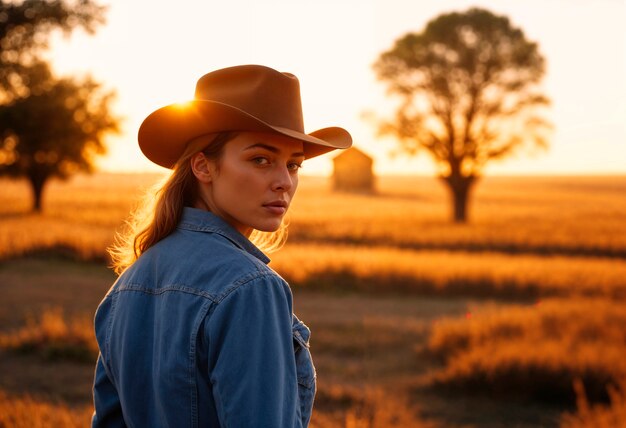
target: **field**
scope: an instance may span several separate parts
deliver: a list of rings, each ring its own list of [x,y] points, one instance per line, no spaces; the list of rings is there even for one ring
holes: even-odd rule
[[[380,177],[374,195],[334,193],[325,178],[304,177],[290,215],[289,242],[272,257],[271,265],[292,284],[296,313],[312,328],[312,351],[320,383],[312,426],[317,427],[613,427],[626,426],[626,303],[626,177],[564,177],[486,178],[475,188],[467,226],[450,224],[446,190],[435,178]],[[52,182],[45,192],[43,214],[30,214],[28,188],[24,182],[0,180],[0,426],[84,426],[91,412],[91,384],[95,354],[90,317],[114,278],[105,251],[130,210],[158,176],[97,174],[77,177],[66,183]]]

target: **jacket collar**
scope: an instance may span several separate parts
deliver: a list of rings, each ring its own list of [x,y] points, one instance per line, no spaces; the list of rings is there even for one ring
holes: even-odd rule
[[[181,219],[177,228],[195,231],[216,233],[223,236],[238,247],[254,256],[266,264],[271,260],[262,252],[249,240],[224,220],[211,212],[195,208],[188,207],[184,207]]]

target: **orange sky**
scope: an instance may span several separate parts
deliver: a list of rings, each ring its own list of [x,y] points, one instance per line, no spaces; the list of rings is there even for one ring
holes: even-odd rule
[[[410,31],[421,31],[427,21],[442,13],[477,6],[509,16],[515,26],[520,26],[530,40],[537,41],[548,65],[544,87],[553,104],[547,117],[556,125],[550,150],[533,154],[524,153],[487,168],[487,174],[589,174],[626,173],[626,1],[616,0],[443,1],[387,0],[249,0],[209,1],[111,0],[109,4],[108,22],[93,37],[77,32],[69,39],[54,37],[50,56],[60,74],[89,73],[119,93],[115,111],[126,117],[122,135],[109,139],[109,155],[98,163],[103,169],[119,171],[161,170],[143,158],[136,145],[136,131],[144,117],[159,106],[192,98],[196,78],[213,69],[239,64],[256,63],[294,73],[300,78],[307,131],[338,124],[350,130],[358,147],[375,156],[377,173],[432,174],[436,169],[425,154],[413,159],[389,157],[388,152],[394,147],[393,140],[376,140],[374,129],[360,118],[363,111],[372,109],[382,115],[391,111],[392,103],[385,96],[384,86],[376,81],[371,66],[381,52],[388,49],[397,38]],[[330,172],[330,156],[305,163],[303,174],[326,174]]]

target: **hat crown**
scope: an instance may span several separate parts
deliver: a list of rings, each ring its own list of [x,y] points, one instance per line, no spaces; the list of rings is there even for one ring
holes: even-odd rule
[[[261,65],[243,65],[213,71],[200,78],[196,83],[195,99],[183,104],[178,103],[165,106],[151,113],[142,123],[138,132],[139,146],[148,159],[159,165],[169,168],[175,167],[191,141],[203,136],[229,131],[258,132],[273,133],[302,141],[305,158],[311,158],[335,149],[351,147],[352,138],[345,129],[337,127],[327,127],[305,134],[304,127],[299,82],[293,74],[279,71]]]
[[[294,130],[300,132],[304,132],[304,125],[299,84],[297,77],[292,74],[280,72],[265,66],[253,65],[243,65],[218,70],[202,76],[197,82],[195,94],[195,99],[222,103],[239,109],[262,120],[270,125]]]

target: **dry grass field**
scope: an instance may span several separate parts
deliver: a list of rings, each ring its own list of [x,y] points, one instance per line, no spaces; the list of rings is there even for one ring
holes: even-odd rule
[[[442,250],[476,252],[498,252],[503,254],[574,255],[626,259],[626,176],[613,177],[500,178],[486,178],[476,186],[470,209],[471,222],[467,225],[453,225],[448,221],[449,209],[446,189],[434,178],[379,178],[375,195],[357,195],[332,192],[328,179],[304,177],[291,210],[290,243],[356,244],[360,246],[378,246],[420,250]],[[100,174],[76,177],[69,183],[52,182],[44,195],[44,215],[29,214],[29,188],[25,182],[0,180],[0,258],[49,248],[72,249],[80,259],[101,259],[105,257],[103,248],[112,241],[111,231],[119,227],[129,211],[137,202],[140,195],[158,180],[160,176]]]
[[[296,312],[312,329],[312,351],[320,381],[312,427],[523,427],[604,428],[626,426],[626,338],[623,327],[626,322],[626,177],[487,178],[478,184],[472,200],[469,225],[450,224],[446,189],[433,178],[380,178],[373,196],[332,192],[326,179],[303,177],[291,214],[288,245],[272,256],[272,266],[293,286]],[[105,251],[128,213],[158,176],[97,174],[77,177],[66,183],[52,182],[44,194],[44,213],[30,214],[28,188],[24,182],[0,180],[0,427],[85,426],[91,411],[90,392],[95,351],[90,319],[98,303],[114,279]]]
[[[292,214],[293,220],[292,237],[298,241],[314,241],[352,243],[363,245],[389,245],[406,248],[481,251],[495,251],[511,254],[525,253],[577,255],[626,258],[626,177],[599,177],[509,178],[484,178],[478,182],[470,207],[471,224],[452,226],[448,220],[450,207],[447,202],[447,190],[434,178],[380,178],[375,196],[357,196],[331,192],[330,183],[319,179],[303,182],[296,199]]]

